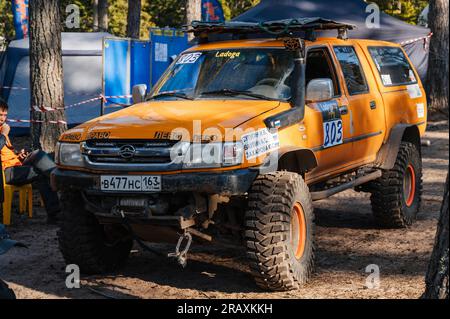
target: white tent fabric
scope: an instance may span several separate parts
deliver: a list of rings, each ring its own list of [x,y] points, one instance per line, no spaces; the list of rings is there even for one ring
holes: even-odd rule
[[[108,33],[62,33],[62,48],[64,79],[65,101],[66,106],[97,97],[102,93],[102,50],[104,37],[114,37]],[[29,47],[29,39],[11,41],[6,53],[6,58],[0,68],[0,94],[8,103],[10,108],[9,119],[25,120],[30,118]],[[100,115],[101,102],[99,100],[71,108],[66,111],[67,119],[69,125],[81,123]],[[29,128],[29,123],[11,123],[12,127]]]

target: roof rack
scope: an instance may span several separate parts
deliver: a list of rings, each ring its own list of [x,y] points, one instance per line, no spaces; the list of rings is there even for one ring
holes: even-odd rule
[[[189,26],[187,26],[187,32],[192,33],[197,37],[204,38],[211,34],[225,34],[242,35],[268,33],[280,37],[291,37],[298,32],[305,32],[305,39],[315,41],[315,31],[334,30],[338,30],[338,38],[347,39],[347,31],[355,29],[355,25],[346,24],[318,17],[304,18],[267,21],[258,23],[248,22],[235,22],[231,21],[222,23],[195,21]]]

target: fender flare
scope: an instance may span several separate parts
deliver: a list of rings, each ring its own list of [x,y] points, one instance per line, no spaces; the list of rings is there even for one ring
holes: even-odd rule
[[[293,146],[287,146],[281,148],[276,152],[272,152],[266,159],[262,165],[258,167],[259,172],[262,174],[270,173],[276,171],[285,170],[290,172],[294,172],[303,175],[310,171],[318,166],[317,158],[312,150],[308,148],[304,148]]]
[[[388,139],[385,143],[380,149],[377,155],[375,166],[385,170],[389,170],[393,168],[395,164],[400,147],[401,142],[406,141],[410,142],[416,145],[421,153],[421,140],[419,128],[414,124],[397,124],[391,129],[390,134]]]
[[[303,174],[310,171],[318,166],[318,162],[316,157],[314,153],[311,149],[292,146],[287,146],[289,147],[284,147],[279,150],[278,159],[278,168],[279,170],[283,169],[301,174]]]

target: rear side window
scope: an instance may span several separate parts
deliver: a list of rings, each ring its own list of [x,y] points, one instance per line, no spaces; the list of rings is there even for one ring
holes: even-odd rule
[[[384,86],[392,86],[405,85],[417,83],[417,79],[413,70],[405,55],[401,49],[397,47],[369,47],[369,51],[375,63]]]
[[[349,93],[351,95],[366,93],[369,91],[367,83],[359,60],[354,48],[350,46],[335,46],[334,49],[338,60],[341,66]]]

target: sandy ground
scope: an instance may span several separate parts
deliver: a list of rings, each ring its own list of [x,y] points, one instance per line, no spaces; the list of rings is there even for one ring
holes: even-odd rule
[[[423,147],[424,179],[423,204],[416,223],[410,229],[392,230],[379,229],[373,221],[368,195],[349,191],[344,192],[329,199],[315,203],[316,222],[317,268],[310,282],[300,290],[283,293],[270,293],[262,291],[256,287],[249,273],[244,250],[199,246],[192,248],[187,268],[183,269],[174,262],[141,250],[136,246],[126,267],[115,273],[106,276],[82,277],[81,289],[68,289],[65,285],[66,276],[65,265],[57,244],[57,227],[45,225],[45,212],[39,207],[35,206],[35,217],[31,220],[14,213],[13,225],[8,228],[12,237],[29,245],[29,249],[14,249],[9,253],[0,257],[0,276],[9,283],[19,298],[260,298],[419,298],[424,289],[424,278],[433,244],[443,189],[448,167],[449,137],[448,126],[443,122],[431,124],[426,136],[432,143],[431,147]],[[380,286],[376,289],[367,289],[366,284],[366,266],[376,264],[380,270]],[[173,247],[162,245],[153,245],[155,249],[165,252]]]

